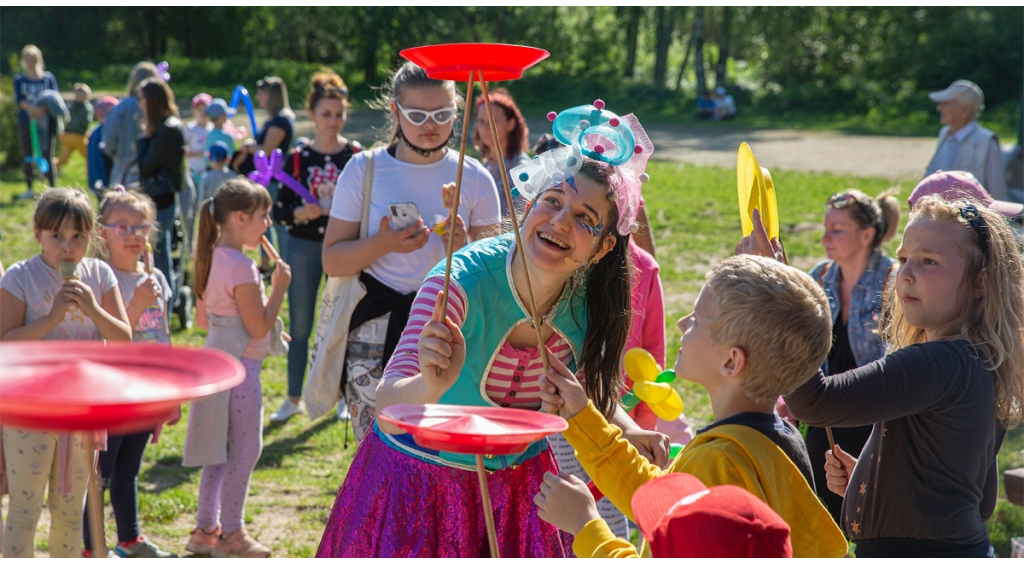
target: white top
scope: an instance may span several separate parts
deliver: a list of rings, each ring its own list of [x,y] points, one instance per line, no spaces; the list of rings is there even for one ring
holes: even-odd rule
[[[24,325],[28,325],[48,315],[52,308],[54,299],[64,283],[57,270],[46,264],[39,254],[27,260],[19,262],[9,268],[0,282],[0,286],[26,305]],[[77,266],[76,277],[91,288],[97,303],[102,307],[103,297],[111,290],[117,288],[118,283],[112,268],[102,260],[85,257]],[[103,340],[93,321],[76,306],[67,310],[63,321],[47,334],[42,340]]]
[[[208,132],[212,130],[213,126],[209,121],[205,127],[199,125],[196,121],[190,121],[183,129],[186,146],[186,152],[203,151]],[[187,163],[190,170],[196,174],[200,174],[206,170],[206,164],[203,156],[196,157],[187,157]]]
[[[458,164],[458,152],[450,149],[439,162],[424,165],[402,162],[388,154],[383,147],[372,151],[374,158],[374,176],[368,222],[368,236],[376,235],[382,218],[390,215],[388,204],[402,202],[414,202],[426,226],[432,226],[437,215],[441,220],[449,214],[443,206],[441,188],[444,183],[455,182]],[[446,257],[445,239],[432,232],[426,245],[409,254],[389,253],[367,267],[366,272],[400,293],[411,293],[419,288],[429,270]],[[499,224],[498,194],[492,175],[476,160],[466,156],[462,180],[459,214],[469,228]],[[353,155],[338,179],[330,215],[342,221],[361,222],[362,200],[367,151]]]

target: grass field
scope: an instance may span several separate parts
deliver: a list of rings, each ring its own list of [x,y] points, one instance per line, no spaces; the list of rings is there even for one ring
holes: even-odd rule
[[[346,429],[331,417],[312,422],[299,416],[284,424],[264,428],[264,449],[253,478],[246,512],[247,528],[257,538],[272,548],[275,556],[306,557],[314,553],[336,493],[343,480],[355,449],[349,433],[348,449],[344,448]],[[645,186],[645,198],[657,246],[665,294],[669,364],[674,364],[679,333],[674,322],[689,312],[709,266],[730,254],[739,234],[734,171],[730,169],[689,167],[674,163],[652,162],[648,170],[652,180]],[[140,480],[140,516],[143,532],[165,549],[183,553],[189,530],[193,527],[200,471],[180,466],[185,423],[166,428],[159,444],[148,447]],[[778,191],[783,237],[792,264],[807,271],[823,255],[819,243],[823,203],[831,193],[853,187],[874,194],[891,187],[889,181],[828,175],[772,171]],[[13,199],[25,189],[18,172],[9,171],[0,177],[0,260],[7,266],[38,253],[31,226],[32,203]],[[1024,512],[1002,500],[989,526],[998,554],[1009,555],[1009,537],[1024,532]],[[263,368],[264,409],[267,415],[277,409],[286,392],[285,359],[270,356]],[[680,383],[687,415],[696,427],[712,421],[712,414],[705,392],[694,384]],[[1024,465],[1024,429],[1010,431],[999,456],[1001,470]],[[84,186],[84,162],[75,156],[63,176],[61,185]],[[175,332],[174,344],[201,346],[205,336],[198,330]],[[46,524],[41,522],[36,549],[46,550]],[[107,538],[114,542],[113,519],[108,508]],[[903,201],[911,186],[900,186]],[[895,242],[886,245],[890,254],[895,248]]]

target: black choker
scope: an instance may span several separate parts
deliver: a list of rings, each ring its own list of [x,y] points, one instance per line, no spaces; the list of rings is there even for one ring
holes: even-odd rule
[[[450,132],[449,137],[441,144],[436,147],[429,149],[424,149],[412,144],[405,136],[400,126],[397,131],[399,138],[403,141],[405,145],[416,153],[424,157],[431,157],[436,152],[446,148],[448,144],[454,136],[454,127]]]

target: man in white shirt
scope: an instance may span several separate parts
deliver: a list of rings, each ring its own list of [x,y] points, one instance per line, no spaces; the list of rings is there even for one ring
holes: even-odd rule
[[[925,177],[939,170],[950,171],[960,170],[972,173],[992,196],[999,201],[1008,199],[1002,155],[996,135],[990,130],[981,126],[977,121],[978,114],[984,109],[984,99],[982,91],[975,83],[965,80],[957,80],[944,90],[930,93],[929,98],[938,104],[937,109],[943,127],[940,131],[936,151],[926,171]]]
[[[729,95],[724,87],[718,86],[715,91],[715,106],[713,116],[713,120],[717,121],[735,119],[737,112],[736,105],[733,97]]]

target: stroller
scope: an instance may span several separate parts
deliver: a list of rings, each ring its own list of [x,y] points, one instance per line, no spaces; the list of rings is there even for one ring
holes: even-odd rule
[[[172,307],[169,313],[168,325],[171,321],[170,314],[178,317],[180,329],[192,329],[194,321],[195,295],[191,287],[194,283],[191,262],[193,250],[192,236],[197,204],[197,190],[190,173],[183,174],[184,187],[177,195],[178,213],[171,226],[163,226],[171,240],[171,255],[173,284],[176,289]],[[141,183],[135,182],[124,186],[129,190],[142,191]],[[122,185],[135,163],[134,159],[126,169],[121,179]]]

